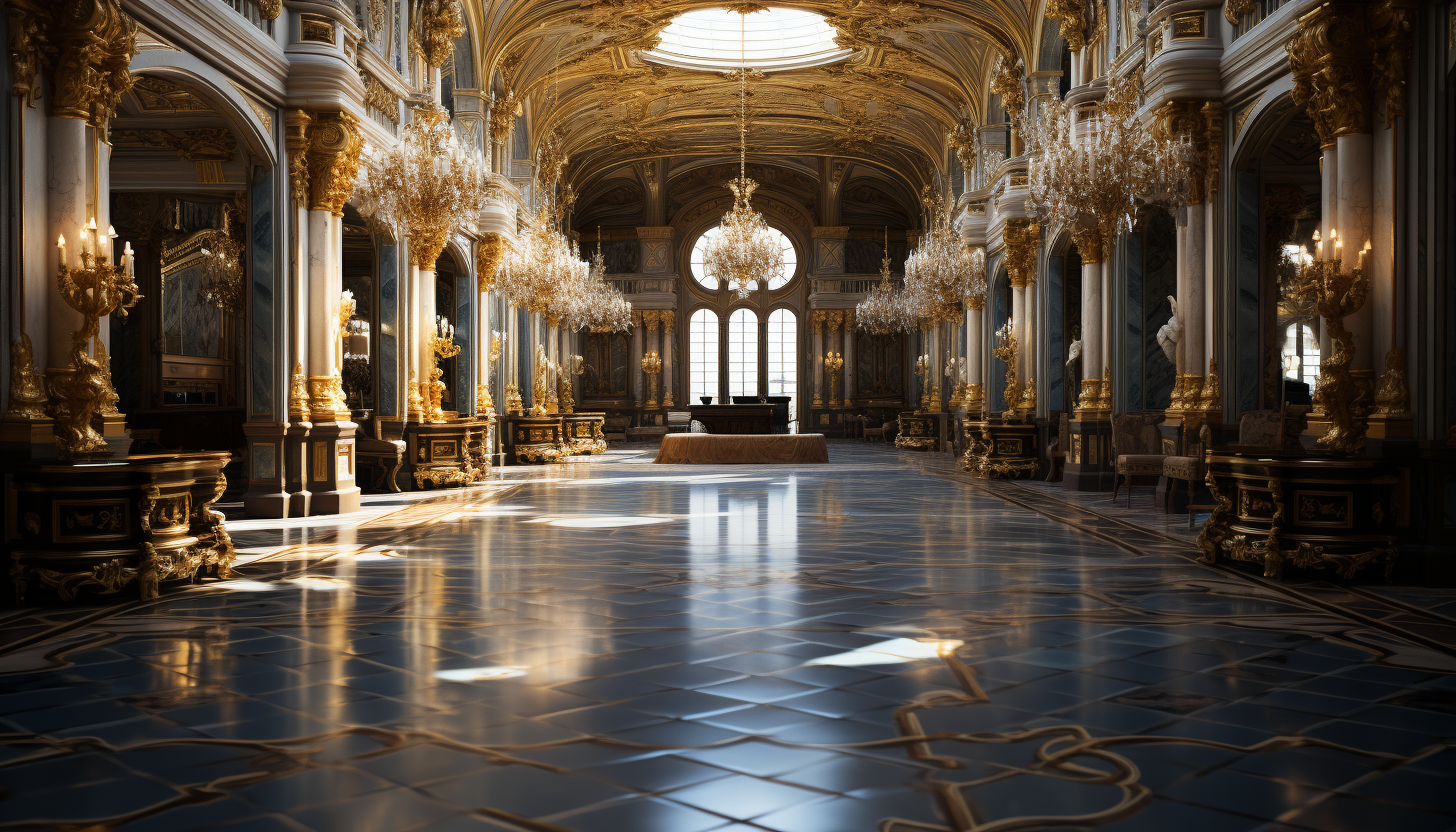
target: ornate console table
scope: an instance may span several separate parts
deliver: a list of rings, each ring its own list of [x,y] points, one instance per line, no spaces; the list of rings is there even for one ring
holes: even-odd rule
[[[508,457],[518,464],[532,464],[558,462],[566,457],[563,416],[514,415],[506,417],[505,446]]]
[[[984,420],[965,423],[964,431],[967,447],[963,459],[963,469],[980,478],[999,478],[1010,479],[1034,477],[1038,468],[1038,433],[1036,423],[1005,421],[992,417]]]
[[[898,414],[898,434],[895,440],[896,447],[904,449],[919,450],[943,450],[944,430],[947,420],[947,414],[927,414],[915,412]]]
[[[20,462],[9,465],[5,491],[7,570],[14,599],[21,604],[47,593],[69,602],[81,595],[110,596],[133,587],[141,600],[155,599],[162,584],[193,580],[204,575],[228,577],[235,554],[221,513],[211,508],[228,486],[222,471],[231,458],[225,451],[127,456],[96,463]]]
[[[423,490],[428,482],[432,488],[463,485],[484,479],[489,469],[488,450],[486,444],[489,420],[477,418],[454,418],[443,422],[410,423],[405,426],[405,474],[416,490]]]
[[[604,434],[605,412],[588,413],[578,412],[562,416],[564,437],[569,454],[599,454],[607,452],[607,445]]]
[[[1280,453],[1210,454],[1207,480],[1217,505],[1198,538],[1203,562],[1213,563],[1220,557],[1263,564],[1265,577],[1280,578],[1286,564],[1301,568],[1332,568],[1340,577],[1349,578],[1369,564],[1383,567],[1388,577],[1396,556],[1396,509],[1391,503],[1397,478],[1387,473],[1376,459],[1321,457]]]

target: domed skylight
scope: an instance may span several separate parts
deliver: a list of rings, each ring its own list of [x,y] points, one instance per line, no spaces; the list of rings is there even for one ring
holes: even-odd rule
[[[852,50],[840,48],[834,41],[836,31],[822,15],[809,11],[779,8],[743,15],[727,9],[716,8],[689,11],[678,16],[664,29],[658,47],[643,54],[645,58],[661,63],[690,68],[717,70],[731,69],[743,62],[760,69],[785,69],[830,63],[848,57]]]

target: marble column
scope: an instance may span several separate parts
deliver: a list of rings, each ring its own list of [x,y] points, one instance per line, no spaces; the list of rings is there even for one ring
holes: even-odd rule
[[[1328,252],[1332,236],[1338,236],[1339,221],[1338,210],[1338,148],[1335,140],[1331,140],[1322,147],[1320,171],[1321,175],[1321,210],[1320,233],[1323,244],[1323,251]],[[1327,327],[1321,325],[1320,330],[1320,356],[1330,355],[1331,345]]]
[[[857,391],[855,365],[856,322],[854,309],[845,312],[844,343],[843,355],[844,365],[843,399],[846,407],[853,407]]]
[[[415,339],[418,344],[418,365],[415,369],[422,397],[428,406],[430,399],[429,388],[432,370],[436,367],[437,359],[430,344],[431,339],[436,333],[436,274],[431,263],[431,268],[420,267],[418,274],[418,303],[414,317],[416,334]]]
[[[58,256],[57,240],[64,235],[66,245],[66,265],[73,268],[81,266],[82,232],[91,216],[88,170],[88,126],[83,118],[54,116],[47,117],[47,169],[44,173],[48,188],[49,227],[47,235],[54,257]],[[46,365],[43,369],[48,380],[60,374],[69,375],[72,334],[80,328],[83,317],[61,298],[58,292],[52,288],[47,291]]]
[[[973,298],[968,303],[966,311],[966,348],[968,387],[969,391],[966,406],[968,413],[973,416],[978,415],[985,407],[985,392],[983,372],[983,364],[985,352],[983,327],[985,302],[985,298]]]
[[[1081,392],[1076,404],[1079,418],[1095,418],[1095,414],[1101,410],[1101,382],[1107,354],[1103,351],[1104,305],[1102,296],[1103,262],[1106,245],[1096,228],[1078,228],[1073,233],[1082,261],[1082,293],[1081,302],[1082,336],[1081,365],[1082,375]]]
[[[661,357],[659,328],[660,322],[660,314],[658,310],[647,310],[642,313],[644,324],[647,330],[644,347],[646,354],[656,352],[659,358]],[[658,407],[657,395],[660,390],[660,369],[658,374],[645,373],[644,384],[646,388],[648,397],[644,405],[649,409],[654,409]],[[657,382],[657,391],[654,390],[654,381]]]
[[[1182,335],[1184,359],[1188,374],[1201,377],[1207,372],[1207,358],[1205,346],[1205,323],[1204,316],[1206,263],[1207,259],[1206,240],[1206,205],[1198,203],[1187,206],[1187,223],[1183,250],[1186,255],[1187,269],[1184,288],[1186,295],[1180,295],[1179,312],[1184,322]]]
[[[1340,248],[1335,253],[1342,255],[1346,271],[1358,265],[1359,253],[1366,243],[1371,241],[1373,204],[1373,135],[1368,132],[1338,136],[1337,212]],[[1375,364],[1371,340],[1373,319],[1371,303],[1367,302],[1343,321],[1354,338],[1354,357],[1349,369],[1357,375],[1364,375],[1372,388]]]
[[[813,329],[812,349],[813,383],[813,390],[812,407],[823,407],[824,403],[821,393],[824,383],[823,361],[824,353],[823,327],[825,314],[823,310],[813,310],[811,314],[811,325]]]
[[[673,382],[674,377],[673,356],[673,349],[676,335],[674,310],[664,310],[660,313],[662,330],[661,343],[662,376],[661,381],[661,404],[665,409],[674,407]]]
[[[633,380],[634,400],[638,408],[643,407],[645,402],[645,392],[644,375],[641,368],[641,362],[644,355],[644,328],[642,312],[633,312],[633,331],[631,344],[630,363],[629,371]]]

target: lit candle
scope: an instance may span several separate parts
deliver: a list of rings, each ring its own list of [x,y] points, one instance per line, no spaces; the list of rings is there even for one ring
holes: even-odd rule
[[[1323,242],[1319,231],[1317,229],[1313,235],[1313,241],[1316,245],[1316,259],[1323,259]]]
[[[128,240],[125,245],[123,260],[124,272],[130,279],[134,274],[134,252]]]
[[[64,267],[67,263],[66,242],[63,234],[58,236],[58,241],[57,245],[59,252],[59,264]]]
[[[113,225],[108,225],[107,233],[106,250],[105,254],[109,260],[114,254],[114,240],[119,237]]]
[[[88,221],[83,239],[85,246],[86,252],[94,257],[97,253],[97,225],[94,216]]]

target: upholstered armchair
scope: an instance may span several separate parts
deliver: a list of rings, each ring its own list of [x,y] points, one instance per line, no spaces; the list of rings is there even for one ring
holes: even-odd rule
[[[1129,489],[1128,506],[1131,500],[1131,489],[1134,484],[1156,486],[1158,478],[1163,475],[1164,462],[1167,455],[1161,452],[1161,438],[1157,426],[1165,419],[1162,411],[1127,412],[1113,417],[1112,424],[1113,451],[1115,459],[1114,488],[1113,500],[1124,485]]]

